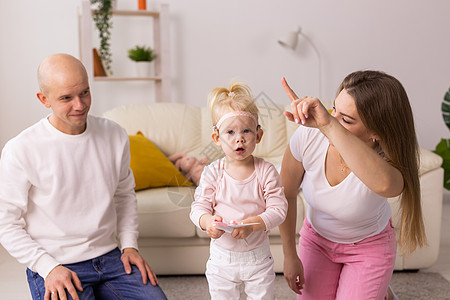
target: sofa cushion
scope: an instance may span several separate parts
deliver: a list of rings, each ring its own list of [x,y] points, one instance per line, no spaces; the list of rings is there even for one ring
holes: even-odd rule
[[[195,227],[189,217],[191,204],[193,200],[193,195],[195,191],[195,187],[164,187],[148,189],[136,192],[138,207],[139,238],[164,238],[191,237],[195,236]]]
[[[131,155],[130,166],[133,172],[135,180],[135,191],[152,187],[173,186],[190,186],[193,184],[185,178],[181,173],[157,147],[140,132],[135,135],[129,136],[130,142],[130,151]]]

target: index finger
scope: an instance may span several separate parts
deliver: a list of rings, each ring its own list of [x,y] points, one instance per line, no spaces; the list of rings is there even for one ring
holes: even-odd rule
[[[299,99],[297,95],[295,93],[290,87],[285,78],[286,77],[282,77],[281,83],[286,93],[290,99],[291,101],[295,101],[295,100]]]

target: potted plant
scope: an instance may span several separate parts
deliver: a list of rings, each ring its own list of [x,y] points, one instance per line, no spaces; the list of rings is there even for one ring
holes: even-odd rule
[[[139,46],[135,46],[135,47],[128,50],[128,57],[132,60],[136,62],[138,76],[145,77],[149,77],[150,75],[150,64],[157,56],[151,47]]]
[[[112,58],[110,41],[112,24],[112,11],[115,0],[90,0],[93,10],[94,8],[93,18],[95,25],[99,32],[100,45],[99,48],[99,55],[102,62],[105,68],[107,73],[112,74],[111,64],[112,62]]]
[[[448,190],[450,190],[450,139],[445,139],[443,138],[436,147],[434,152],[439,155],[443,158],[443,162],[442,166],[444,169],[444,187]],[[441,109],[443,118],[446,125],[450,130],[450,87],[444,97],[444,101],[442,102]]]

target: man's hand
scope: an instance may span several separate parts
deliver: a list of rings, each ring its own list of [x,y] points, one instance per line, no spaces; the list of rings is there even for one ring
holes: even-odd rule
[[[136,265],[140,271],[142,276],[143,284],[147,284],[149,278],[152,285],[155,286],[159,284],[156,275],[143,257],[139,253],[136,249],[132,248],[125,248],[121,257],[121,261],[123,262],[125,271],[127,274],[131,274],[132,271],[131,264]]]
[[[58,265],[49,273],[45,280],[45,292],[44,299],[47,300],[67,299],[66,289],[73,299],[74,300],[79,300],[79,298],[76,290],[83,291],[81,283],[76,273],[67,268],[63,267],[62,265]]]

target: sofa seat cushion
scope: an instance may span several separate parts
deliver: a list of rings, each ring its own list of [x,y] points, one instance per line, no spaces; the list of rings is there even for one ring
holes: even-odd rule
[[[139,238],[162,238],[195,237],[195,227],[189,217],[191,204],[194,198],[195,187],[175,187],[168,187],[154,188],[138,191],[136,192],[138,207],[138,212]]]

